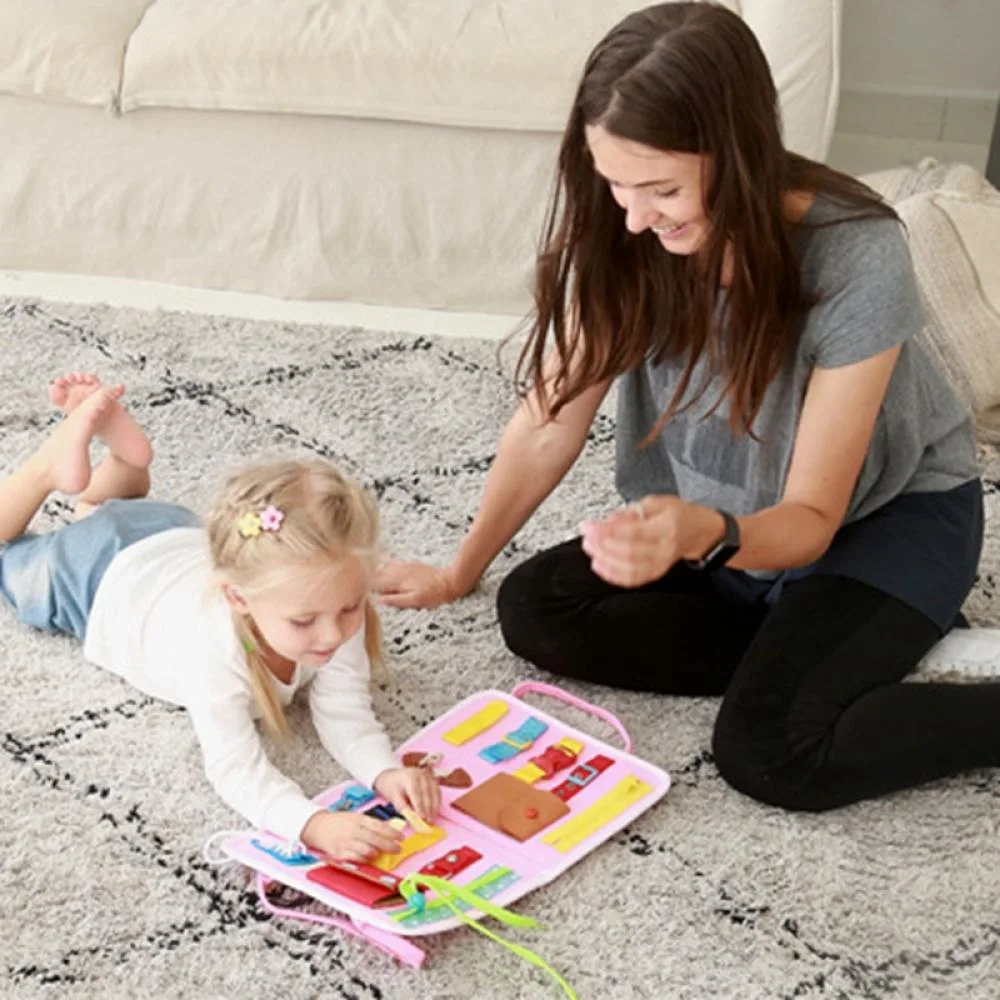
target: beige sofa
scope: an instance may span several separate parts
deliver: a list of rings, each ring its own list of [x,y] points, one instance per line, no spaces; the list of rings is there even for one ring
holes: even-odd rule
[[[586,52],[610,26],[641,3],[607,0],[0,0],[0,218],[0,268],[119,276],[288,297],[518,313],[529,303],[528,282],[558,140]],[[836,112],[840,0],[728,0],[760,37],[778,80],[788,144],[817,159],[826,155]]]

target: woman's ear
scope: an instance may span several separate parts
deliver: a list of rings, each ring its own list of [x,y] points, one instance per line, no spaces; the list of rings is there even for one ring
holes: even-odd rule
[[[230,607],[235,613],[243,615],[250,615],[249,607],[245,598],[239,590],[228,583],[222,581],[221,590],[224,598]]]

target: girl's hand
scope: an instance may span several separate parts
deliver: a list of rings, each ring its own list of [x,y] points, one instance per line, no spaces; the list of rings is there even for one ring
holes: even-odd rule
[[[646,496],[640,503],[614,513],[602,520],[584,522],[581,527],[583,549],[591,558],[592,570],[608,583],[625,588],[636,588],[661,578],[681,559],[699,559],[724,535],[725,527],[722,517],[712,509],[688,503],[674,496]]]
[[[373,786],[378,793],[391,802],[394,807],[401,812],[408,810],[415,811],[420,818],[429,823],[436,817],[440,807],[440,789],[431,769],[422,767],[409,767],[385,770],[378,775]]]
[[[362,814],[321,810],[314,814],[304,826],[300,838],[306,846],[338,860],[363,862],[383,853],[397,853],[404,834],[389,826],[387,822]]]
[[[376,585],[380,603],[400,608],[434,608],[442,604],[454,601],[469,591],[458,588],[450,568],[442,568],[418,562],[405,562],[390,558],[380,566],[377,574]]]

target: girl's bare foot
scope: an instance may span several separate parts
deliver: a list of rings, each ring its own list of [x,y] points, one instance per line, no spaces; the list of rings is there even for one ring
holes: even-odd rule
[[[152,448],[145,434],[124,407],[117,402],[117,397],[96,434],[108,447],[111,452],[128,464],[140,469],[148,467],[152,459]],[[98,376],[88,373],[74,372],[54,380],[49,389],[49,399],[67,414],[72,412],[101,386]]]
[[[107,418],[123,391],[122,386],[106,387],[101,386],[90,392],[58,426],[30,460],[48,489],[73,494],[83,491],[90,482],[91,470],[89,458],[89,446],[98,429]]]
[[[99,379],[96,375],[88,373],[72,372],[53,381],[49,387],[48,394],[51,402],[67,414],[73,411],[81,402],[95,391],[101,384]]]

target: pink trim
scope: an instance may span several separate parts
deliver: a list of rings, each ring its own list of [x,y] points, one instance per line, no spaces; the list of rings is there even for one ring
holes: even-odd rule
[[[276,906],[267,899],[265,888],[268,881],[262,873],[257,873],[256,885],[263,909],[270,914],[334,927],[346,933],[363,939],[404,964],[416,968],[422,965],[426,957],[424,951],[403,938],[372,926],[360,924],[347,918],[306,913]]]
[[[631,738],[623,723],[613,714],[580,698],[572,695],[560,688],[553,685],[531,681],[523,681],[515,686],[511,693],[513,697],[518,698],[523,694],[531,692],[545,695],[564,702],[585,713],[596,717],[605,722],[616,731],[623,741],[625,750],[630,753],[632,749]]]

